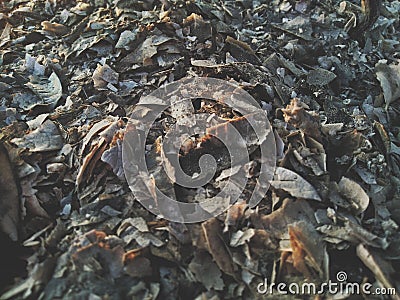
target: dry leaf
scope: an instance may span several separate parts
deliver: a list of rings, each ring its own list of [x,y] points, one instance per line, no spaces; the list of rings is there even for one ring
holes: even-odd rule
[[[32,131],[21,138],[15,138],[11,141],[19,147],[22,148],[28,148],[32,152],[43,152],[50,151],[59,150],[63,147],[64,143],[62,138],[57,127],[53,121],[47,120],[38,128]]]
[[[219,222],[215,217],[201,224],[205,237],[208,250],[219,267],[223,272],[234,277],[236,276],[235,269],[232,258],[225,243],[222,238],[222,231]]]
[[[54,71],[48,78],[43,77],[34,75],[30,76],[30,82],[25,85],[29,88],[37,95],[42,99],[42,103],[37,103],[37,105],[44,105],[49,107],[49,109],[54,109],[57,105],[58,101],[61,99],[63,92],[61,81]],[[35,69],[36,71],[36,64]]]
[[[132,277],[137,278],[141,278],[152,275],[152,269],[150,260],[148,258],[138,255],[137,255],[135,250],[128,252],[124,255],[124,265],[125,263],[124,271],[129,275]]]
[[[68,27],[62,24],[49,22],[50,21],[44,21],[41,23],[43,30],[56,34],[54,35],[62,36],[67,34],[70,30]]]
[[[373,247],[385,249],[389,246],[388,242],[386,240],[375,235],[366,230],[361,226],[350,221],[345,221],[344,227],[336,225],[324,225],[317,228],[317,230],[325,234],[327,236],[324,238],[332,243],[340,243],[343,241],[347,241],[355,244],[362,243]]]
[[[110,66],[106,64],[102,65],[98,64],[96,69],[93,74],[92,78],[94,83],[94,87],[97,88],[105,88],[109,84],[115,85],[118,84],[119,74],[113,70]]]
[[[213,289],[218,290],[223,290],[224,286],[224,283],[222,279],[222,275],[216,264],[213,261],[211,257],[208,253],[200,251],[201,252],[196,252],[194,257],[189,265],[189,270],[194,273],[195,276],[198,281],[204,284],[205,287],[209,290]]]
[[[398,288],[393,282],[393,277],[399,274],[395,271],[390,263],[382,258],[381,255],[371,250],[367,246],[360,244],[356,247],[357,255],[370,270],[374,273],[375,277],[385,288],[389,289]],[[393,295],[392,299],[396,299],[396,300],[400,299],[399,295]]]
[[[288,239],[288,225],[291,224],[302,221],[307,222],[312,224],[316,224],[316,222],[313,209],[310,206],[306,200],[300,200],[294,201],[290,199],[285,199],[281,207],[277,210],[268,215],[260,216],[253,215],[255,219],[253,223],[259,223],[258,228],[263,228],[277,239]],[[256,219],[260,218],[260,224]]]
[[[396,64],[387,65],[385,60],[380,60],[375,66],[375,71],[377,78],[381,85],[383,92],[384,97],[386,104],[385,108],[388,109],[389,105],[400,97],[400,63]]]
[[[237,247],[243,245],[247,242],[253,237],[255,233],[255,229],[248,229],[245,231],[244,232],[240,230],[234,233],[231,238],[230,245],[232,247]]]
[[[312,85],[319,86],[324,86],[328,84],[333,81],[336,77],[337,76],[333,73],[327,70],[320,68],[318,68],[314,70],[311,70],[307,76],[307,82]]]
[[[290,242],[293,252],[293,263],[295,268],[309,278],[316,278],[314,274],[316,271],[317,278],[326,280],[329,276],[328,267],[328,255],[326,250],[326,246],[321,237],[312,225],[303,221],[292,224],[290,224],[288,228],[290,238]]]
[[[305,111],[309,107],[297,98],[293,98],[290,103],[282,111],[284,114],[285,123],[286,122],[292,125],[296,128],[303,130],[307,134],[319,140],[320,140],[321,136],[321,128],[318,115]]]
[[[0,230],[8,236],[11,240],[16,241],[18,240],[18,230],[20,218],[20,203],[17,183],[14,175],[13,168],[9,159],[8,152],[1,142],[0,144],[0,195]]]
[[[360,214],[366,210],[369,204],[369,197],[360,185],[352,180],[351,180],[343,176],[338,185],[339,189],[339,193],[348,201],[349,201],[353,209],[355,210],[356,214]]]
[[[282,167],[278,167],[275,171],[274,180],[271,181],[271,185],[276,189],[280,189],[285,191],[294,197],[303,199],[307,199],[319,201],[322,201],[320,197],[314,187],[298,174],[292,171]]]

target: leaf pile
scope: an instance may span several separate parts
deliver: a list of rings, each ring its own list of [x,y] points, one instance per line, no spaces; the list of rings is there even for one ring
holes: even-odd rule
[[[335,278],[338,271],[346,271],[349,282],[371,282],[373,286],[399,289],[400,247],[400,95],[399,56],[400,44],[400,1],[378,1],[370,8],[345,1],[267,1],[93,0],[87,1],[0,1],[0,140],[7,142],[7,154],[0,148],[1,231],[13,239],[17,238],[30,252],[26,268],[26,273],[1,283],[1,299],[275,299],[273,295],[258,295],[256,286],[266,278],[273,282],[322,282]],[[257,207],[250,209],[245,205],[259,174],[259,152],[249,146],[250,162],[242,171],[249,182],[238,200],[225,214],[201,223],[186,225],[157,218],[142,207],[131,193],[124,177],[121,150],[128,118],[140,98],[167,83],[193,76],[215,77],[234,82],[251,94],[267,113],[274,130],[278,158],[271,188]],[[215,155],[222,161],[215,178],[201,189],[191,190],[178,187],[166,177],[159,162],[161,140],[184,113],[208,113],[235,124],[243,134],[246,125],[234,110],[209,100],[198,99],[187,107],[164,112],[154,125],[147,140],[147,165],[157,185],[164,193],[188,202],[199,202],[213,196],[229,175],[240,170],[231,168],[223,148],[207,138],[188,140],[182,149],[182,164],[189,174],[197,173],[197,158],[206,152]],[[4,182],[14,183],[16,177],[20,193],[13,192]]]

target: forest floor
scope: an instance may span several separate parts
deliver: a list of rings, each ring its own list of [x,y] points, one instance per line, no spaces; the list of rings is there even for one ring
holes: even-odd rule
[[[400,1],[381,1],[245,0],[241,1],[107,0],[74,1],[58,0],[0,0],[0,239],[3,250],[0,260],[0,299],[277,299],[380,299],[400,299],[400,168]],[[178,138],[179,162],[185,174],[194,179],[202,176],[201,159],[206,153],[216,160],[216,173],[199,187],[185,187],[178,179],[165,174],[178,174],[165,147],[173,131]],[[300,291],[303,283],[313,283],[318,288],[329,282],[361,285],[361,292],[324,289],[324,293]],[[182,134],[189,123],[203,115],[214,122],[203,133]],[[191,214],[172,204],[162,208],[163,201],[158,192],[202,211]],[[247,162],[233,164],[232,151],[248,153]],[[239,149],[232,132],[240,133],[246,148]],[[230,177],[235,176],[246,181],[240,189]],[[253,121],[261,126],[261,137],[250,125]],[[220,202],[232,205],[219,214]],[[147,203],[147,198],[155,200],[153,207]],[[191,98],[179,103],[179,96]],[[250,206],[253,194],[258,200]],[[155,97],[160,90],[164,99]],[[139,131],[147,125],[149,132]],[[142,162],[146,168],[134,167]],[[270,290],[266,282],[277,287]],[[220,194],[228,186],[228,194]]]

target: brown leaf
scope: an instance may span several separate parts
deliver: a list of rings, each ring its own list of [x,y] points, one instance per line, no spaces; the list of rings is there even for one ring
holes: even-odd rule
[[[393,277],[398,274],[393,268],[391,264],[387,261],[379,254],[377,252],[370,250],[366,245],[360,244],[356,247],[357,255],[363,262],[374,274],[376,278],[385,288],[390,289],[396,288],[396,285],[394,283]],[[393,299],[399,300],[400,298],[398,295],[393,295]]]
[[[136,249],[132,251],[128,252],[124,255],[124,263],[125,265],[124,270],[126,273],[132,277],[137,278],[141,278],[152,275],[152,269],[150,260],[148,258],[141,256],[136,253]]]
[[[62,24],[49,22],[50,21],[44,21],[41,23],[43,30],[56,34],[54,35],[62,36],[67,34],[70,30],[68,27]]]
[[[123,269],[123,256],[125,252],[121,244],[123,241],[114,238],[114,240],[107,236],[104,232],[93,230],[79,237],[79,239],[76,243],[72,244],[71,249],[73,261],[77,267],[82,269],[86,266],[93,268],[97,268],[99,264],[104,270],[100,271],[105,271],[115,278],[119,277]]]
[[[0,230],[10,237],[11,240],[16,241],[18,240],[18,229],[20,218],[20,202],[19,198],[17,182],[14,176],[13,169],[6,149],[0,141],[0,171],[1,169],[0,178]]]
[[[225,273],[234,277],[236,276],[235,271],[235,267],[230,253],[222,237],[222,231],[219,222],[215,217],[201,224],[205,237],[208,250],[219,267]]]
[[[288,238],[288,225],[301,221],[307,222],[312,224],[316,224],[316,222],[313,209],[310,206],[306,200],[300,200],[294,201],[290,199],[285,199],[281,207],[277,210],[268,215],[261,216],[261,225],[268,233],[272,234],[275,238],[279,239],[283,239]],[[256,214],[253,218],[257,218]]]
[[[321,237],[312,225],[303,221],[289,225],[288,230],[289,230],[290,242],[293,252],[292,254],[294,267],[308,278],[328,279],[328,255],[326,251],[326,246]]]
[[[110,66],[106,64],[102,65],[98,64],[96,69],[93,74],[92,78],[94,83],[94,87],[97,88],[105,88],[110,84],[114,85],[118,84],[119,74],[113,70]]]
[[[307,105],[302,102],[297,98],[293,98],[290,103],[285,109],[282,109],[284,116],[285,121],[293,126],[302,130],[307,134],[319,140],[320,140],[321,136],[319,118],[316,114],[309,113],[311,112],[306,111]]]
[[[343,176],[338,185],[340,194],[348,201],[349,201],[356,214],[360,214],[366,210],[369,204],[369,197],[360,185],[352,180],[351,180]]]

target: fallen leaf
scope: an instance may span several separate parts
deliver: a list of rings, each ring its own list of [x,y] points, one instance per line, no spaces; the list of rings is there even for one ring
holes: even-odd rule
[[[194,257],[189,265],[189,270],[194,273],[195,276],[198,281],[204,284],[205,287],[209,290],[213,289],[218,290],[223,290],[224,287],[224,283],[222,279],[222,275],[216,264],[213,261],[211,256],[207,253],[203,251],[204,252],[196,252]]]
[[[323,201],[320,197],[314,187],[298,174],[292,171],[281,167],[275,168],[275,173],[274,178],[271,182],[271,184],[275,189],[279,189],[283,190],[287,192],[294,197],[303,199],[307,199],[319,201]]]
[[[30,77],[31,81],[26,84],[33,92],[41,98],[43,102],[39,104],[47,105],[50,109],[54,109],[61,98],[63,93],[61,81],[60,80],[54,71],[48,78],[40,77],[33,75]]]
[[[229,252],[225,243],[222,238],[222,232],[221,227],[218,220],[214,218],[209,220],[202,223],[202,227],[205,237],[208,250],[219,267],[223,272],[234,277],[236,276],[235,269],[232,258]]]
[[[119,74],[113,70],[110,66],[106,64],[102,65],[98,64],[96,69],[93,74],[92,78],[94,83],[94,87],[97,88],[103,88],[107,87],[108,84],[112,84],[114,85],[118,84]]]
[[[376,278],[385,288],[390,289],[395,289],[397,288],[393,282],[393,278],[397,273],[393,268],[391,264],[387,261],[379,254],[372,250],[371,250],[366,246],[362,244],[359,244],[356,249],[357,255],[366,266],[372,271]],[[393,295],[392,299],[396,299],[396,300],[400,299],[399,295]]]
[[[6,149],[0,141],[0,144],[0,195],[0,230],[8,236],[11,240],[16,241],[18,240],[18,232],[20,217],[20,203],[17,183],[14,174],[13,168],[9,159],[8,153]]]
[[[400,63],[396,64],[392,64],[388,65],[386,60],[380,60],[375,66],[375,70],[376,76],[381,85],[384,97],[386,104],[385,108],[388,109],[389,105],[400,97]]]
[[[28,148],[32,152],[42,152],[58,150],[62,148],[64,144],[62,136],[61,136],[57,127],[53,121],[46,120],[40,127],[32,131],[23,137],[21,138],[14,138],[11,142],[21,148]]]
[[[308,278],[315,278],[327,280],[329,275],[328,268],[328,255],[325,244],[321,237],[312,225],[303,221],[302,221],[289,225],[288,229],[290,238],[290,242],[293,252],[292,254],[294,267]],[[315,271],[317,276],[314,275]]]
[[[44,21],[41,23],[43,30],[56,34],[54,35],[62,36],[67,34],[70,30],[68,27],[62,24],[46,21]]]
[[[369,205],[369,197],[360,185],[354,181],[343,176],[338,185],[339,189],[339,193],[348,201],[349,201],[353,209],[354,209],[357,215],[365,211]]]

